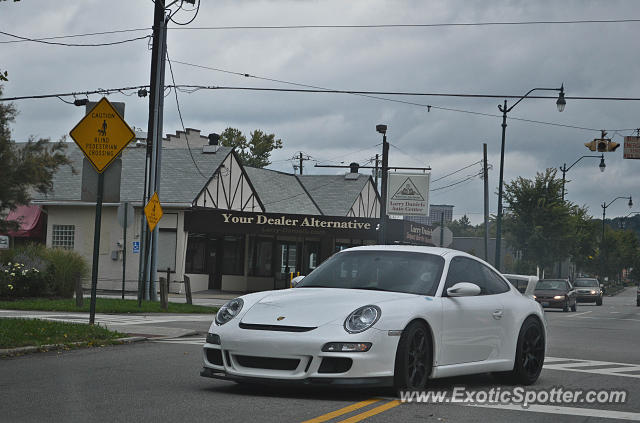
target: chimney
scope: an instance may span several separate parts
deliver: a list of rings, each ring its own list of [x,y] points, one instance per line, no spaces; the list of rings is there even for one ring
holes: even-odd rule
[[[345,179],[348,180],[357,180],[359,176],[358,169],[359,171],[359,164],[355,162],[351,162],[349,166],[350,166],[350,173],[345,174]]]
[[[204,145],[203,148],[203,153],[215,154],[218,151],[219,147],[219,140],[220,136],[216,133],[212,133],[208,135],[208,145]]]

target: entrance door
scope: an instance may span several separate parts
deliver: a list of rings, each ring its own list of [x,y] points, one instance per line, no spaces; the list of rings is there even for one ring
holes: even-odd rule
[[[208,289],[212,289],[221,290],[222,271],[221,273],[223,256],[224,252],[222,239],[209,239],[207,245],[207,269],[209,277]]]
[[[289,288],[290,275],[293,271],[294,274],[299,270],[296,265],[297,263],[297,253],[298,251],[296,242],[282,241],[277,242],[278,260],[278,266],[276,269],[278,272],[276,276],[279,282],[279,288]]]

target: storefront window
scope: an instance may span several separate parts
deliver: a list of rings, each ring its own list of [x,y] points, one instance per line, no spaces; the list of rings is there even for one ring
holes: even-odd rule
[[[244,263],[244,236],[224,236],[224,248],[222,268],[222,273],[228,275],[243,275],[244,271],[243,267]]]
[[[196,238],[190,237],[188,240],[185,267],[185,272],[188,273],[200,274],[207,273],[206,268],[206,240],[202,238]]]
[[[294,274],[296,271],[297,256],[296,243],[287,243],[285,244],[281,244],[281,273],[285,274],[293,272]]]
[[[272,266],[273,260],[273,240],[266,238],[251,238],[250,243],[251,260],[250,261],[250,269],[249,274],[252,276],[273,276],[273,270]]]

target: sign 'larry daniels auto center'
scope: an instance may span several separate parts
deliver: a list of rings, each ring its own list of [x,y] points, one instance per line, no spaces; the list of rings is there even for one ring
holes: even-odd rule
[[[415,216],[424,216],[428,215],[428,210],[429,174],[417,174],[391,173],[389,176],[387,194],[387,214],[392,215]]]

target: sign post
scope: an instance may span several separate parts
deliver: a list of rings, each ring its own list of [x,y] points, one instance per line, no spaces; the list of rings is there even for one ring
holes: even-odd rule
[[[89,324],[93,325],[95,321],[95,314],[99,253],[102,206],[104,187],[104,171],[118,156],[130,141],[135,138],[135,134],[107,99],[103,97],[70,132],[71,137],[92,164],[98,174],[98,186],[96,200],[96,210],[94,236],[90,312]]]

